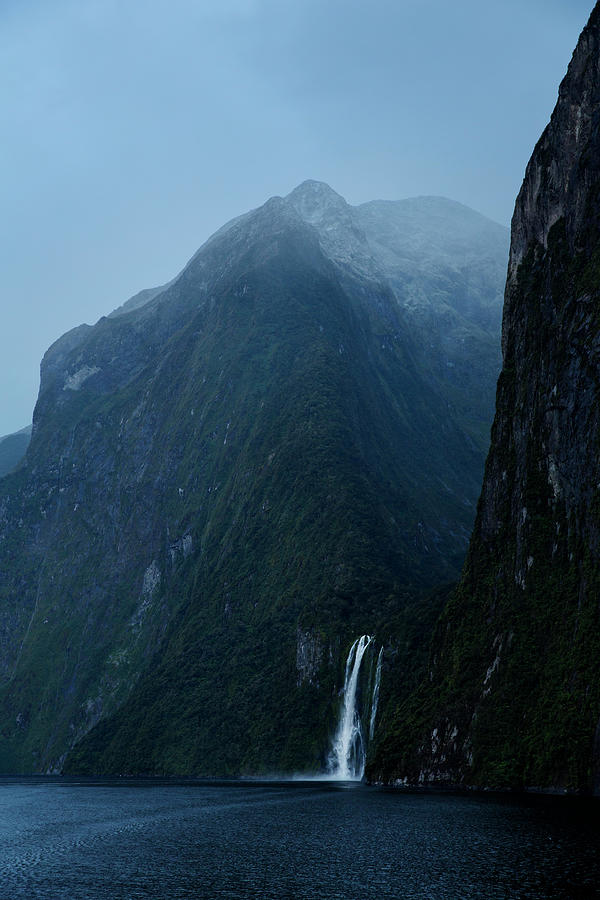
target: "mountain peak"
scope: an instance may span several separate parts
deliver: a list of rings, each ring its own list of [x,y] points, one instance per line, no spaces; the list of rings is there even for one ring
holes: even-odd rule
[[[421,594],[458,575],[480,486],[499,357],[499,320],[489,334],[480,325],[479,308],[500,293],[505,271],[480,258],[471,263],[462,252],[440,254],[420,270],[415,261],[430,241],[424,226],[415,241],[411,223],[382,249],[386,229],[373,226],[373,247],[359,214],[327,185],[307,181],[288,197],[276,197],[229,223],[208,240],[170,285],[137,297],[125,313],[73,330],[53,345],[44,358],[32,443],[19,470],[0,479],[0,759],[3,771],[55,771],[77,741],[69,771],[222,773],[314,770],[325,761],[350,637],[385,628],[397,647],[407,646]],[[407,684],[403,665],[395,663],[393,684]],[[411,644],[405,671],[419,667]],[[248,718],[253,717],[253,741],[243,739]],[[412,315],[422,295],[432,303]],[[219,653],[198,652],[200,639]],[[263,666],[262,646],[274,650]],[[274,726],[272,710],[284,710]],[[165,685],[173,702],[163,704]]]
[[[286,198],[294,207],[304,220],[311,224],[318,224],[328,213],[347,210],[348,206],[344,198],[335,191],[326,183],[313,180],[306,180],[294,189]]]

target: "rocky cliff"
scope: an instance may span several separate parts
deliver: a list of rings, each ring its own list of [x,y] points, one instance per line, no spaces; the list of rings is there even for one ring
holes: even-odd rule
[[[23,458],[25,454],[30,441],[31,429],[31,425],[19,431],[1,438],[0,439],[0,478],[12,471]]]
[[[402,713],[381,749],[370,773],[421,782],[446,781],[465,784],[583,790],[598,790],[600,729],[600,8],[596,6],[575,51],[549,124],[534,150],[515,206],[503,324],[503,366],[498,386],[495,422],[475,528],[460,586],[439,622],[427,680]]]
[[[386,664],[399,671],[396,684],[410,685],[416,656],[440,603],[422,599],[434,585],[457,576],[471,529],[491,418],[507,235],[503,228],[450,201],[433,198],[353,208],[326,185],[311,181],[228,224],[207,242],[173,281],[138,296],[92,327],[80,326],[58,340],[45,355],[31,444],[23,465],[0,483],[0,770],[45,771],[66,767],[73,771],[226,773],[316,768],[324,762],[337,714],[346,654],[356,634],[375,631],[387,643]],[[394,679],[382,686],[382,705]]]

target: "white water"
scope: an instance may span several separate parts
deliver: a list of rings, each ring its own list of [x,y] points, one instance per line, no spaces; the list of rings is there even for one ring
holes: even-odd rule
[[[365,760],[365,750],[361,719],[356,704],[357,689],[361,664],[365,651],[372,641],[370,635],[363,635],[353,643],[346,662],[343,709],[329,761],[330,777],[342,780],[360,780],[364,774]]]
[[[379,652],[376,670],[375,680],[372,699],[369,732],[369,740],[372,740],[374,732],[375,722],[379,697],[379,692],[381,677],[381,672],[383,651],[383,647],[381,647]]]

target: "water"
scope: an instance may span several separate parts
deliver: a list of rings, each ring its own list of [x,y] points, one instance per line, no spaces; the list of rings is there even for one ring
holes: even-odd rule
[[[343,780],[355,779],[360,780],[364,774],[365,762],[365,751],[362,724],[357,705],[357,692],[361,663],[365,652],[373,640],[370,636],[364,635],[353,643],[347,659],[343,692],[344,701],[337,733],[334,739],[329,765],[331,777]]]
[[[378,704],[380,687],[383,652],[383,647],[381,647],[379,653],[377,662],[371,707],[371,712],[369,730],[369,740],[372,740],[374,734],[375,722]]]
[[[397,898],[405,900],[559,900],[600,897],[600,833],[598,801],[534,797],[517,800],[502,796],[399,793],[345,783],[210,783],[110,782],[86,784],[59,780],[0,781],[0,897],[4,900],[119,900],[216,898],[326,900]]]

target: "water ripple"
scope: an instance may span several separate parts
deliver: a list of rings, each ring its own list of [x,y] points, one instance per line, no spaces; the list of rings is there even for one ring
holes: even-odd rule
[[[600,831],[596,806],[560,798],[517,801],[508,798],[394,793],[364,788],[350,791],[322,783],[277,785],[137,785],[124,781],[118,784],[0,783],[0,898],[34,900],[190,900],[194,898],[302,898],[306,900],[397,898],[407,900],[559,900],[600,897]]]

